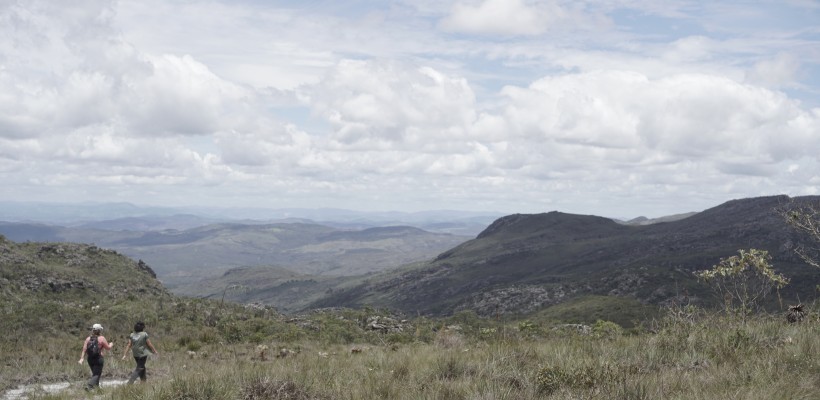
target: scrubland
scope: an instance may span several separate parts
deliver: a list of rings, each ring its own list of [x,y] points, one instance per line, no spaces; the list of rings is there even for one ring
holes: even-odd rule
[[[468,312],[443,319],[416,318],[397,322],[389,331],[368,329],[367,321],[374,315],[390,318],[380,310],[329,310],[291,318],[265,309],[253,310],[193,299],[147,315],[148,330],[161,356],[148,361],[148,383],[110,387],[86,394],[81,388],[89,368],[77,364],[83,333],[34,332],[18,341],[8,337],[0,344],[4,360],[0,370],[4,390],[24,384],[70,381],[70,388],[54,394],[31,392],[28,398],[49,399],[101,398],[122,399],[482,399],[820,399],[820,324],[814,303],[802,323],[789,324],[783,315],[769,314],[742,319],[689,306],[666,309],[657,318],[626,330],[613,322],[600,321],[585,328],[551,321],[515,319],[485,319]],[[115,356],[107,358],[103,380],[124,379],[133,367],[133,359],[120,360],[128,328],[123,321],[104,332],[116,343]]]

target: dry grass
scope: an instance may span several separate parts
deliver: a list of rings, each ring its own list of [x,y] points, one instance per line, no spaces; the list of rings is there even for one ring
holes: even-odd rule
[[[694,399],[772,399],[820,399],[820,325],[816,317],[800,325],[786,325],[782,319],[761,318],[745,323],[709,314],[693,319],[667,319],[657,332],[607,338],[564,334],[536,338],[508,333],[503,337],[466,337],[457,332],[440,333],[432,342],[391,345],[357,344],[361,352],[351,352],[353,345],[308,341],[266,344],[272,349],[297,349],[298,353],[279,358],[259,359],[255,343],[204,343],[194,356],[185,347],[172,341],[157,339],[164,356],[148,362],[149,384],[103,390],[104,398],[133,400],[164,399],[471,399],[479,400],[520,399]],[[30,349],[9,359],[0,372],[14,383],[66,380],[76,382],[86,379],[86,368],[77,366],[75,346],[54,342]],[[104,379],[123,378],[132,369],[132,360],[107,363]],[[73,389],[52,399],[73,399],[80,393]]]

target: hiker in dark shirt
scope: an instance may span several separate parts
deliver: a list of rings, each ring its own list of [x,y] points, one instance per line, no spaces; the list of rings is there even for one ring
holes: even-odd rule
[[[113,348],[114,343],[108,343],[105,337],[101,335],[103,328],[100,324],[96,323],[91,327],[91,334],[85,339],[78,364],[83,364],[85,358],[87,355],[87,361],[93,375],[86,384],[85,389],[89,390],[100,387],[100,378],[104,364],[104,356],[106,351]]]
[[[147,332],[144,332],[145,325],[142,321],[135,323],[134,330],[129,336],[129,341],[122,357],[125,361],[129,349],[132,349],[132,354],[136,362],[136,367],[129,378],[128,384],[132,384],[139,377],[142,384],[147,380],[147,372],[145,364],[150,353],[157,355],[158,353],[148,338]]]

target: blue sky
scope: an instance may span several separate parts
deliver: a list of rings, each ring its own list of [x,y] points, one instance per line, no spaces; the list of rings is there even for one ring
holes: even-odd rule
[[[138,204],[179,206],[332,207],[366,210],[416,211],[438,209],[524,213],[556,210],[623,218],[699,211],[731,199],[775,194],[820,195],[820,1],[729,2],[610,0],[597,1],[485,0],[304,1],[90,0],[67,3],[0,0],[0,167],[1,201],[126,201]]]

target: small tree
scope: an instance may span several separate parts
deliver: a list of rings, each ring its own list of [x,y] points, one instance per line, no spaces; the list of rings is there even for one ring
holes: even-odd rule
[[[775,273],[770,263],[771,258],[767,251],[754,249],[747,250],[739,250],[739,255],[721,259],[720,263],[705,271],[696,272],[697,276],[711,286],[716,293],[724,299],[724,305],[727,313],[737,312],[744,316],[759,310],[761,301],[774,289],[779,289],[788,284],[788,279],[782,275]]]
[[[813,240],[813,244],[800,243],[796,246],[795,251],[806,263],[815,267],[820,268],[820,209],[813,205],[798,206],[793,204],[792,206],[780,212],[783,216],[788,224],[797,230],[807,235]]]

